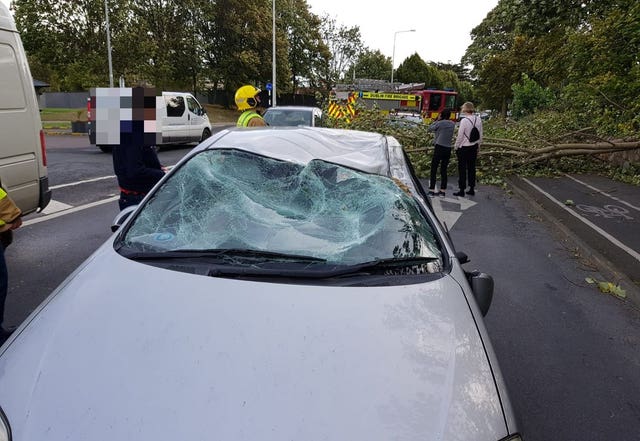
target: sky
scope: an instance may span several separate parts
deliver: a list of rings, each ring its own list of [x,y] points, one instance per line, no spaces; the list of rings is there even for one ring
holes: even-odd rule
[[[458,64],[471,42],[470,33],[472,29],[481,23],[486,16],[497,4],[499,0],[392,0],[388,3],[368,0],[306,0],[312,13],[321,16],[325,13],[336,19],[337,24],[348,27],[359,26],[363,42],[371,50],[379,49],[383,54],[393,59],[396,68],[408,57],[417,52],[424,61]],[[416,32],[396,32],[412,29]],[[395,36],[395,58],[394,55],[394,34]]]
[[[392,0],[388,3],[374,0],[307,0],[312,12],[321,16],[325,13],[334,18],[338,24],[348,27],[359,26],[364,45],[373,50],[379,49],[384,55],[392,57],[396,68],[406,58],[417,52],[423,60],[446,63],[458,64],[466,49],[471,43],[470,33],[473,28],[481,23],[489,11],[497,5],[498,0]],[[10,0],[0,0],[8,6]],[[396,32],[412,29],[416,32]],[[395,58],[394,55],[394,35],[395,37]]]

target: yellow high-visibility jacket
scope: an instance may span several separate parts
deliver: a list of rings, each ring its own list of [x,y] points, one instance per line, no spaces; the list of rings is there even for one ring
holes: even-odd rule
[[[254,110],[247,110],[242,113],[238,119],[237,124],[238,127],[247,127],[262,126],[266,126],[266,123],[262,117]]]
[[[3,231],[9,228],[9,224],[18,218],[21,214],[21,210],[17,207],[13,201],[8,195],[5,190],[0,187],[0,231]]]

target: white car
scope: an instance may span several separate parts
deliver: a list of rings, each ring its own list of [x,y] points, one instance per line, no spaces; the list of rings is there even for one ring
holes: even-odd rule
[[[466,273],[461,266],[466,256],[455,251],[434,215],[399,143],[393,138],[371,133],[317,128],[228,129],[215,134],[186,155],[137,207],[124,210],[115,223],[116,233],[87,260],[20,326],[0,350],[0,439],[61,441],[150,440],[380,440],[520,440],[508,395],[481,317],[489,307],[493,287],[491,278],[478,272]]]
[[[322,126],[322,111],[319,107],[305,106],[275,106],[267,109],[264,114],[263,117],[269,126]]]
[[[389,124],[393,126],[400,127],[416,127],[422,125],[424,122],[420,114],[416,113],[394,113],[389,115]]]

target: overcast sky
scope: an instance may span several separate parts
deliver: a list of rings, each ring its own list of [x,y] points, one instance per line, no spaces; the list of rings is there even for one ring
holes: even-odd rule
[[[424,61],[459,63],[467,47],[471,44],[470,33],[473,28],[481,23],[486,16],[497,4],[499,0],[393,0],[381,2],[374,0],[307,0],[312,12],[318,15],[328,14],[336,19],[337,23],[349,27],[357,25],[360,29],[364,44],[373,50],[379,49],[384,55],[392,57],[395,37],[395,55],[394,61],[395,68],[407,57],[417,52]],[[399,33],[394,32],[415,29],[415,32]]]
[[[328,14],[336,19],[337,23],[349,27],[357,25],[360,29],[364,44],[373,50],[378,49],[386,56],[392,57],[395,37],[395,68],[406,58],[417,52],[423,60],[428,61],[458,63],[471,41],[469,34],[474,27],[481,23],[489,11],[497,5],[498,0],[393,0],[382,2],[375,0],[306,0],[312,12],[318,15]],[[415,32],[396,33],[394,32],[415,29]],[[10,0],[0,0],[8,6]]]

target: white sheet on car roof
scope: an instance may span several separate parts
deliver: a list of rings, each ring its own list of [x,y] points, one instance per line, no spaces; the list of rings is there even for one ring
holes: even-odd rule
[[[217,148],[235,148],[279,159],[305,164],[314,159],[320,159],[335,163],[366,172],[391,177],[388,138],[380,134],[350,130],[341,130],[322,128],[298,127],[300,128],[281,128],[232,130],[214,142],[213,146]]]

